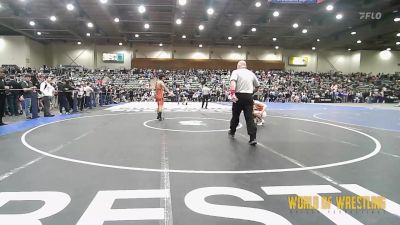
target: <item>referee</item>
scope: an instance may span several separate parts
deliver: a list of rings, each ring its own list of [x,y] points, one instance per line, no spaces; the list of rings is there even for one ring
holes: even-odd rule
[[[249,144],[253,146],[257,144],[256,137],[257,129],[254,122],[253,115],[253,93],[255,93],[260,85],[258,80],[254,73],[247,69],[246,61],[239,61],[237,66],[237,70],[233,71],[230,78],[230,97],[233,103],[232,106],[232,118],[230,123],[230,127],[229,136],[233,138],[236,132],[236,129],[239,123],[239,118],[242,111],[244,112],[248,134],[250,138]]]
[[[206,85],[205,83],[202,89],[202,108],[203,108],[205,104],[205,109],[209,108],[208,107],[208,104],[210,96],[210,90],[211,92],[210,88],[207,87],[207,83]]]

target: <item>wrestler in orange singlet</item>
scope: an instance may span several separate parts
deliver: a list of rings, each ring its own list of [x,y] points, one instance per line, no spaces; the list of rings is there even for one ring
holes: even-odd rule
[[[157,109],[157,119],[161,121],[162,119],[162,114],[164,102],[164,90],[168,92],[171,96],[172,94],[165,85],[164,82],[165,75],[159,75],[155,85],[155,89],[156,93],[155,92],[155,97],[157,104],[158,108]]]

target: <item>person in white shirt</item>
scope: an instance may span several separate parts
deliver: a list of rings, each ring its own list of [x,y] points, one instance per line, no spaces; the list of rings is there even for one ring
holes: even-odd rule
[[[52,79],[52,77],[48,76],[46,76],[45,80],[41,83],[40,88],[40,90],[43,96],[44,113],[44,117],[51,117],[55,116],[51,114],[50,111],[50,102],[51,102],[54,95],[55,89],[52,85],[51,83]]]
[[[88,82],[84,88],[85,98],[86,107],[90,107],[88,108],[92,109],[92,100],[91,98],[92,94],[94,91],[92,87],[91,88],[89,83]]]
[[[78,106],[81,112],[82,110],[83,112],[84,103],[85,99],[84,98],[84,89],[83,84],[80,84],[78,87],[77,92],[78,90],[77,97],[78,102]]]
[[[208,103],[210,96],[210,90],[211,92],[210,88],[207,87],[207,83],[206,85],[205,83],[202,89],[202,108],[203,108],[205,104],[205,109],[209,108],[208,107]]]
[[[229,136],[233,138],[236,132],[237,127],[239,123],[239,118],[242,111],[244,112],[248,134],[250,138],[249,144],[253,146],[257,144],[256,137],[257,132],[257,128],[254,122],[253,111],[253,107],[254,103],[253,98],[253,93],[257,92],[260,85],[259,81],[254,73],[247,69],[247,65],[245,61],[239,61],[237,66],[237,70],[233,71],[230,80],[230,98],[233,103],[232,106],[232,118],[230,123],[230,127]]]

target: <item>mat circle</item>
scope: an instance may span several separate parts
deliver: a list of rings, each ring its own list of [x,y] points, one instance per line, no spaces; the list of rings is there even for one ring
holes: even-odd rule
[[[245,170],[227,171],[217,170],[213,171],[207,170],[188,170],[166,169],[161,169],[145,168],[122,166],[92,162],[59,156],[39,149],[29,144],[26,140],[26,136],[39,128],[56,123],[66,122],[66,121],[105,116],[114,116],[136,114],[146,114],[144,113],[122,113],[118,114],[108,114],[71,118],[41,125],[26,131],[21,137],[21,143],[29,149],[45,156],[60,160],[81,164],[105,168],[136,171],[150,172],[167,173],[200,174],[249,174],[272,173],[303,171],[312,170],[335,167],[360,162],[376,155],[381,151],[381,143],[375,138],[370,135],[354,129],[347,127],[330,123],[300,118],[281,116],[269,116],[269,118],[282,118],[288,120],[293,120],[302,121],[331,126],[354,132],[364,136],[368,138],[374,142],[375,146],[373,151],[363,156],[357,158],[339,162],[313,166],[296,167],[275,169],[253,170]]]
[[[183,130],[175,129],[163,128],[151,126],[148,124],[152,122],[159,121],[156,119],[153,120],[149,120],[144,122],[143,125],[148,128],[158,130],[164,131],[179,132],[197,133],[201,133],[220,132],[224,132],[229,131],[229,127],[228,129],[208,130]],[[204,120],[208,120],[221,121],[230,122],[230,120],[213,118],[192,117],[191,117],[177,117],[173,118],[167,118],[163,121],[167,120],[188,119]],[[242,128],[242,124],[240,122],[237,128],[238,129]]]

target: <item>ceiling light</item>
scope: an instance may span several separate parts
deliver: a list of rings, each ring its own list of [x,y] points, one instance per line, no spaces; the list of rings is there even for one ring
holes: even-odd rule
[[[50,19],[51,21],[55,22],[57,19],[57,17],[55,16],[51,16]]]
[[[212,8],[208,8],[207,10],[207,14],[210,15],[212,15],[214,13],[214,9]]]
[[[252,32],[256,32],[257,30],[254,26],[251,30]]]
[[[297,28],[299,27],[299,24],[297,23],[295,23],[291,26],[296,29]]]
[[[393,50],[390,48],[385,49],[388,51],[389,51]]]
[[[187,1],[188,0],[179,0],[178,3],[178,4],[182,6],[186,5]]]
[[[363,42],[360,40],[357,41],[358,45],[359,44]]]
[[[308,30],[307,29],[303,29],[302,32],[304,34],[308,32]]]
[[[87,24],[88,29],[89,28],[93,28],[94,27],[93,23],[89,22]]]
[[[73,4],[67,4],[66,6],[67,10],[71,11],[75,9],[73,8],[75,8]]]
[[[399,37],[400,37],[400,33],[397,33],[396,36]]]
[[[317,39],[317,42],[320,42],[320,39]]]
[[[37,36],[38,34],[39,36],[43,34],[41,32],[37,32]]]
[[[396,45],[400,45],[400,42],[396,42]]]
[[[186,39],[187,38],[186,35],[182,35],[182,39]]]
[[[181,23],[182,25],[182,20],[178,18],[177,20],[176,18],[176,24],[180,25]]]
[[[144,28],[147,29],[151,28],[150,27],[150,25],[146,23],[145,25],[144,23]]]
[[[33,21],[31,21],[29,22],[30,26],[35,26],[37,24]]]
[[[261,7],[261,2],[257,1],[255,4],[256,7]]]
[[[274,17],[277,17],[281,14],[277,11],[274,11],[273,14]]]
[[[279,46],[275,46],[275,49],[279,49]]]
[[[202,25],[199,25],[198,29],[200,30],[204,30],[204,25],[200,24]]]
[[[328,5],[326,8],[327,11],[332,11],[334,8],[334,6],[332,5]]]
[[[135,34],[135,38],[139,38],[139,34]]]
[[[100,0],[100,3],[105,4],[109,1],[107,0]]]
[[[351,31],[351,35],[356,35],[357,34],[354,30],[352,33]]]
[[[243,47],[240,45],[236,46],[240,49]]]
[[[199,48],[202,48],[204,46],[201,44],[199,44]]]
[[[348,47],[348,51],[351,51],[353,49],[349,48]]]
[[[124,44],[121,42],[120,41],[119,46],[122,46]]]
[[[232,40],[232,37],[230,36],[229,35],[228,40]]]
[[[382,51],[379,53],[379,56],[382,57],[380,58],[384,60],[388,60],[392,57],[392,53],[390,51],[386,50]]]
[[[274,38],[271,39],[275,42],[276,40],[277,42],[277,38],[274,37]]]
[[[242,25],[242,22],[239,20],[235,22],[235,26],[239,27],[240,26]]]
[[[119,23],[120,21],[120,20],[117,16],[114,20],[114,22]]]
[[[139,13],[143,14],[144,13],[146,12],[146,9],[144,5],[140,5],[138,8]]]
[[[86,36],[89,37],[92,35],[90,33],[86,33]]]
[[[343,15],[339,13],[339,14],[336,15],[336,19],[339,20],[341,20],[343,17]]]
[[[160,43],[159,46],[162,47],[163,45],[163,43]]]
[[[399,22],[400,21],[400,17],[396,17],[395,19],[394,17],[394,22]]]
[[[312,47],[312,50],[316,50],[316,47]]]
[[[79,45],[83,44],[81,42],[77,42],[78,46]]]

